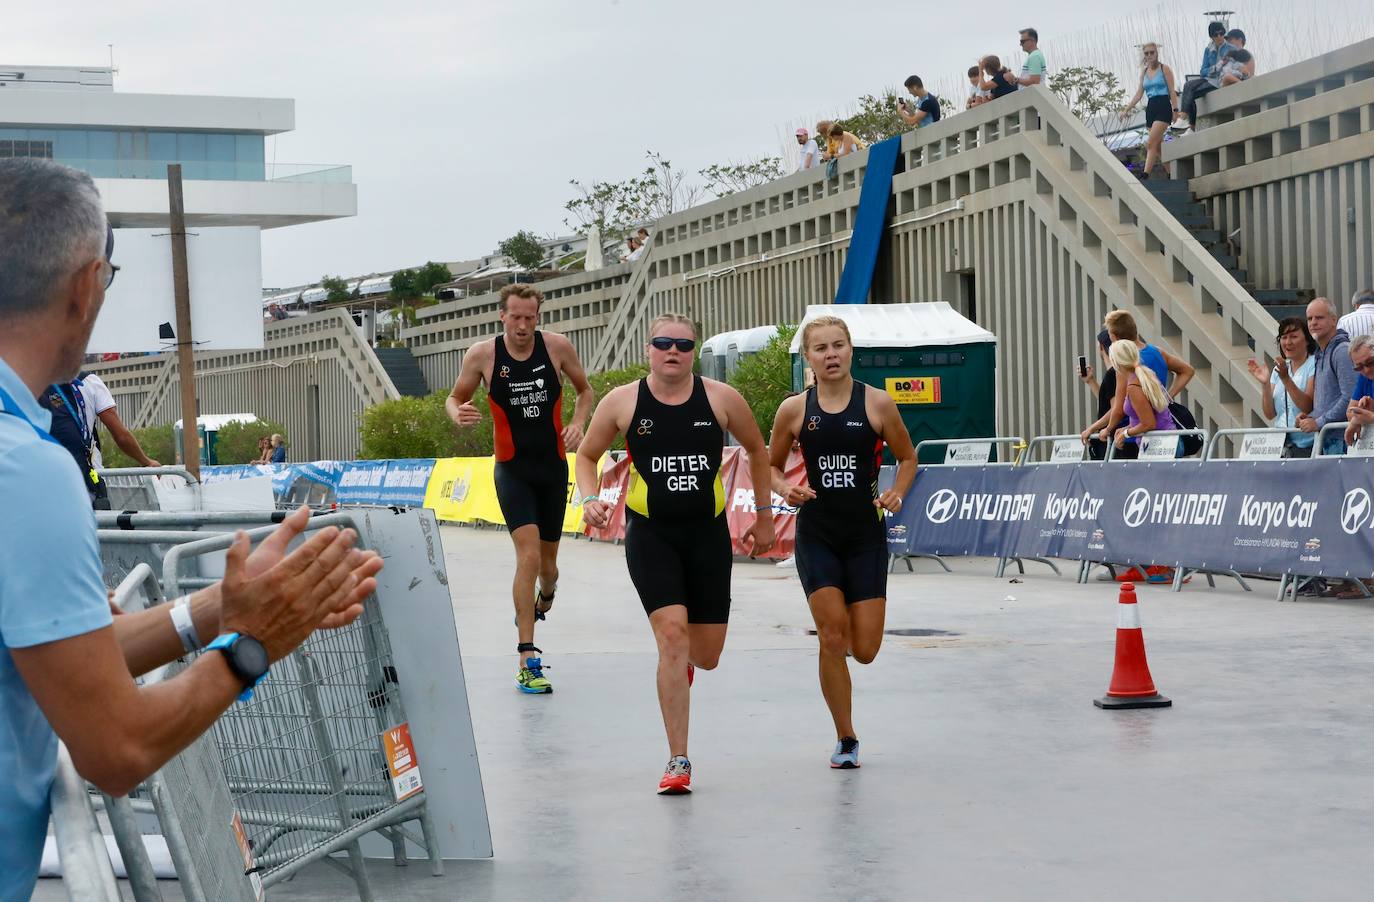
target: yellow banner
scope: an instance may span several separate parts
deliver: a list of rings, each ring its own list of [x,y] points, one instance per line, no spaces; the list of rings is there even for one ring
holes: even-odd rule
[[[940,377],[920,376],[905,376],[885,379],[886,391],[897,404],[941,404],[941,394]]]
[[[470,523],[479,521],[505,525],[494,487],[494,458],[488,457],[437,459],[425,493],[425,506],[435,511],[436,518],[442,521]],[[568,457],[567,507],[562,530],[566,533],[581,532],[583,524],[581,508],[576,493],[573,456]]]

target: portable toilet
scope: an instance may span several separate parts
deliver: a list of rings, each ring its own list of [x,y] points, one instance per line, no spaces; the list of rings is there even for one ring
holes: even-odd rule
[[[854,344],[852,372],[855,379],[885,390],[897,404],[913,443],[928,439],[980,438],[996,435],[995,351],[996,336],[959,314],[947,303],[809,305],[801,325],[826,314],[844,319]],[[801,351],[801,328],[792,340],[793,388],[799,392],[815,381]],[[943,447],[924,449],[920,463],[940,463],[944,458]]]
[[[720,381],[724,381],[726,377],[726,350],[729,340],[736,334],[732,331],[720,333],[705,340],[701,345],[700,358],[700,374],[704,377]]]
[[[225,425],[231,422],[253,423],[259,421],[255,415],[247,413],[218,415],[201,415],[197,417],[197,429],[199,441],[199,455],[201,466],[218,465],[217,448],[217,433]],[[174,439],[177,464],[183,464],[185,456],[183,438],[183,420],[179,419],[174,424]]]
[[[726,345],[726,376],[732,375],[742,358],[762,350],[777,333],[777,327],[773,325],[766,325],[738,331],[732,334]]]

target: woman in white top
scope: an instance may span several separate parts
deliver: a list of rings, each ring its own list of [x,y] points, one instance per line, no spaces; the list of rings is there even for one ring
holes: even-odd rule
[[[1272,427],[1289,429],[1284,454],[1288,457],[1310,457],[1314,435],[1297,430],[1296,421],[1300,415],[1310,413],[1313,407],[1313,398],[1316,343],[1308,330],[1305,320],[1300,317],[1287,317],[1279,322],[1277,342],[1280,359],[1270,372],[1252,358],[1248,363],[1249,372],[1261,385],[1270,388],[1263,396],[1263,410]]]

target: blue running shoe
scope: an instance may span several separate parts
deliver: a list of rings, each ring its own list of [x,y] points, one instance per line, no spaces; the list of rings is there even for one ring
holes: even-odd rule
[[[548,694],[554,692],[551,683],[544,675],[541,657],[532,657],[526,659],[517,678],[517,686],[520,691],[530,694]]]
[[[856,769],[860,767],[858,760],[859,741],[853,737],[844,737],[838,741],[835,752],[831,755],[830,764],[833,769]]]

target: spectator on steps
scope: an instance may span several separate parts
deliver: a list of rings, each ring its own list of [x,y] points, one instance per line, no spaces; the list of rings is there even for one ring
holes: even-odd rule
[[[1208,27],[1209,42],[1203,53],[1203,58],[1198,77],[1188,80],[1182,89],[1178,112],[1170,129],[1183,131],[1191,127],[1192,120],[1196,118],[1196,99],[1220,87],[1220,64],[1234,48],[1226,39],[1226,29],[1224,24],[1213,20]]]
[[[986,80],[980,83],[980,88],[988,91],[992,99],[1000,98],[1018,90],[1016,79],[1009,70],[1002,65],[1000,58],[995,55],[987,55],[979,63]]]
[[[1309,331],[1319,347],[1314,355],[1315,381],[1313,411],[1309,414],[1300,416],[1297,421],[1298,428],[1307,433],[1317,433],[1325,426],[1331,423],[1344,421],[1349,401],[1354,390],[1355,376],[1351,363],[1348,334],[1338,327],[1335,306],[1325,297],[1314,299],[1307,307],[1306,316]],[[1344,443],[1341,436],[1330,435],[1324,444],[1322,454],[1343,453]]]
[[[970,85],[965,109],[971,109],[986,102],[992,98],[991,90],[982,87],[983,79],[980,65],[973,65],[967,71],[967,75]]]
[[[1278,362],[1268,371],[1255,359],[1248,360],[1249,373],[1266,389],[1262,398],[1264,414],[1272,427],[1292,430],[1285,439],[1284,456],[1295,458],[1310,457],[1314,439],[1312,435],[1297,429],[1297,417],[1311,412],[1313,407],[1313,379],[1315,371],[1315,361],[1312,355],[1318,347],[1302,317],[1287,317],[1280,321],[1277,334]]]
[[[1247,80],[1255,74],[1255,59],[1249,51],[1242,48],[1233,50],[1222,65],[1222,71],[1221,86],[1223,87]]]
[[[1098,333],[1096,343],[1098,357],[1103,366],[1101,383],[1097,381],[1095,371],[1092,365],[1087,365],[1085,372],[1079,374],[1079,379],[1095,393],[1097,398],[1097,415],[1099,419],[1106,416],[1111,409],[1116,392],[1116,371],[1108,356],[1111,340],[1109,333],[1104,329]],[[1093,436],[1089,441],[1089,457],[1094,460],[1101,460],[1105,458],[1106,442]],[[1131,442],[1114,454],[1115,459],[1134,458],[1139,447]],[[1127,425],[1128,421],[1123,418],[1115,426]]]
[[[797,142],[799,146],[798,171],[806,171],[819,165],[819,153],[816,141],[811,138],[806,128],[798,128],[795,133]]]
[[[830,127],[829,136],[829,145],[826,156],[822,158],[826,160],[836,159],[865,148],[867,144],[851,133],[845,130],[841,124],[835,123]]]
[[[918,128],[927,126],[939,121],[941,114],[938,98],[926,90],[920,77],[912,74],[905,80],[904,85],[908,91],[915,99],[914,105],[902,98],[898,99],[897,114],[909,126]]]
[[[1360,438],[1364,428],[1374,423],[1374,337],[1362,335],[1350,341],[1350,356],[1356,376],[1354,388],[1347,406],[1346,417],[1348,424],[1344,437],[1347,444],[1353,444]]]
[[[1023,65],[1017,83],[1021,87],[1029,87],[1041,84],[1048,76],[1046,62],[1043,52],[1038,49],[1038,31],[1034,28],[1029,27],[1019,30],[1019,40],[1021,50],[1028,55]]]
[[[1151,431],[1171,431],[1177,428],[1169,408],[1169,399],[1157,375],[1151,367],[1143,363],[1140,349],[1135,341],[1122,339],[1112,342],[1109,357],[1117,372],[1117,382],[1124,385],[1124,410],[1128,424],[1116,428],[1113,441],[1116,448],[1121,449],[1128,440],[1139,437]]]
[[[1355,294],[1352,299],[1352,311],[1342,316],[1338,322],[1338,328],[1342,329],[1348,334],[1352,341],[1362,335],[1374,335],[1374,289],[1363,289]]]
[[[1177,398],[1195,374],[1195,368],[1173,355],[1140,339],[1135,321],[1129,312],[1122,310],[1113,310],[1104,318],[1104,325],[1114,343],[1121,340],[1130,340],[1136,344],[1141,362],[1152,370],[1160,384],[1169,386],[1166,392],[1170,398]],[[1083,441],[1087,443],[1095,432],[1102,441],[1112,440],[1114,425],[1123,418],[1125,396],[1124,385],[1118,377],[1116,392],[1111,408],[1106,415],[1101,417],[1082,434]],[[1174,377],[1171,385],[1167,382],[1170,372]]]
[[[1160,165],[1164,135],[1178,106],[1173,70],[1159,59],[1158,45],[1154,42],[1148,42],[1142,45],[1141,75],[1137,92],[1120,112],[1120,118],[1123,122],[1131,117],[1142,96],[1148,98],[1146,103],[1147,151],[1145,166],[1139,177],[1143,180],[1149,178],[1155,167]]]

